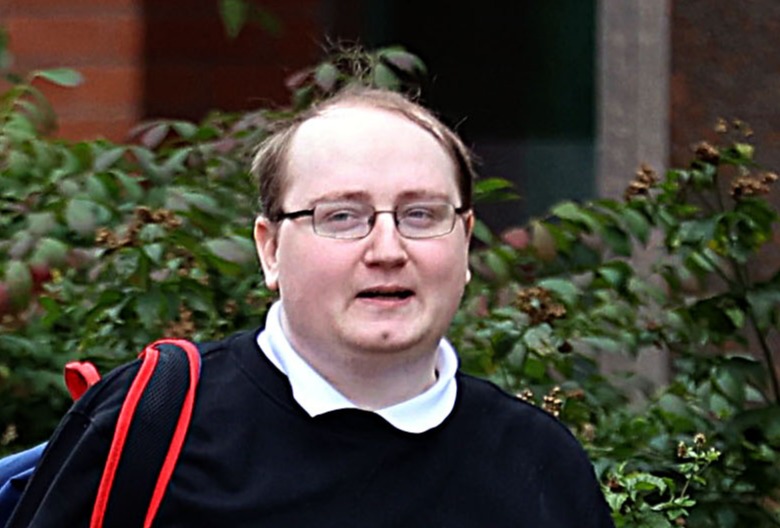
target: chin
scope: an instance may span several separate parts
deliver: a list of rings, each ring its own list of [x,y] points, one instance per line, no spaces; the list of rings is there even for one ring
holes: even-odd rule
[[[422,336],[404,335],[398,334],[397,329],[391,330],[374,329],[371,333],[353,336],[349,341],[357,348],[368,352],[387,353],[397,353],[404,352],[419,348],[425,340]]]

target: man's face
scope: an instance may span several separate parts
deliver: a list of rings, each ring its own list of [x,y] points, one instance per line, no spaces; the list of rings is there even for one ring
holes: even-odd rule
[[[391,214],[378,214],[372,231],[364,238],[355,240],[330,239],[313,233],[311,217],[284,220],[275,226],[260,218],[256,224],[255,235],[268,287],[279,288],[283,306],[282,323],[292,343],[305,357],[320,350],[324,353],[372,354],[383,353],[432,354],[454,315],[468,279],[467,258],[472,216],[458,216],[452,233],[429,239],[405,239],[398,233]],[[419,201],[436,201],[461,206],[453,161],[433,136],[399,114],[363,106],[338,106],[302,124],[294,137],[289,152],[283,208],[287,212],[309,209],[324,201],[356,201],[369,204],[380,211]]]

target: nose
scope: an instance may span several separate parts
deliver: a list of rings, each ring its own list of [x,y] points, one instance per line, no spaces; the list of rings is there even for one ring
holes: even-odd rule
[[[368,246],[364,255],[364,261],[367,265],[374,266],[395,267],[402,266],[409,258],[406,250],[405,241],[398,231],[394,216],[391,212],[378,212],[375,217],[373,228],[367,238]]]

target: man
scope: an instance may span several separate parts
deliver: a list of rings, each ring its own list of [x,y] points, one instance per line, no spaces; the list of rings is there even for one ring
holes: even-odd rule
[[[395,93],[351,89],[315,107],[273,134],[260,148],[252,166],[260,181],[263,214],[255,222],[255,239],[267,286],[279,291],[280,300],[271,308],[264,328],[203,346],[203,364],[197,402],[187,439],[154,526],[373,527],[607,527],[613,525],[589,461],[572,435],[552,416],[500,391],[497,387],[458,372],[456,353],[444,338],[469,278],[468,247],[474,220],[471,205],[472,168],[468,154],[459,139],[426,110]],[[89,418],[81,442],[90,448],[76,451],[69,468],[82,474],[83,493],[54,478],[33,526],[87,526],[93,495],[111,435],[110,416],[115,418],[121,399],[108,397]],[[118,388],[126,387],[132,367],[110,381]]]

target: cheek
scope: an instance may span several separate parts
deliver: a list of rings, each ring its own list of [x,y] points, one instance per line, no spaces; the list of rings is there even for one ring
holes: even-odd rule
[[[467,273],[467,252],[460,246],[450,247],[432,248],[425,257],[418,260],[426,282],[433,287],[434,283],[437,287],[448,286],[446,293],[454,294],[466,283]]]
[[[279,279],[280,287],[286,296],[292,296],[299,297],[303,294],[308,297],[323,297],[326,293],[344,285],[347,277],[351,276],[352,270],[349,252],[337,247],[333,244],[323,244],[309,237],[304,240],[288,240],[284,245],[280,246],[278,255],[280,272]]]

